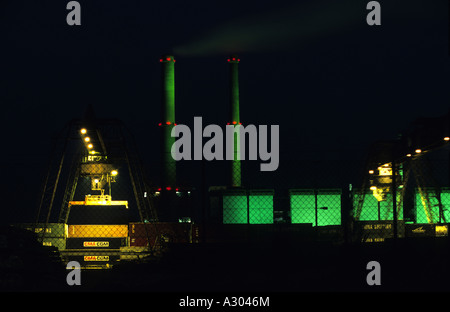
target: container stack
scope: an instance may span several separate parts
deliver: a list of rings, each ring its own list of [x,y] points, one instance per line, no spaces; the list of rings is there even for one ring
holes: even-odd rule
[[[101,206],[86,205],[82,206],[73,206],[69,220],[67,240],[65,253],[69,260],[73,260],[78,261],[83,267],[92,266],[100,266],[111,265],[120,259],[120,247],[127,246],[128,228],[128,223],[127,208],[124,206]]]
[[[144,247],[148,246],[153,248],[161,246],[161,244],[170,243],[193,243],[193,227],[192,223],[159,222],[155,223],[137,223],[130,223],[128,232],[129,234],[129,238],[130,246],[135,247]],[[198,236],[198,229],[194,232],[194,236]],[[194,241],[198,239],[198,237],[194,237]]]
[[[60,251],[66,249],[66,240],[68,233],[68,228],[67,224],[61,223],[21,223],[19,224],[15,224],[14,226],[30,231],[36,234],[37,239],[42,242],[43,246],[52,246],[56,247]]]

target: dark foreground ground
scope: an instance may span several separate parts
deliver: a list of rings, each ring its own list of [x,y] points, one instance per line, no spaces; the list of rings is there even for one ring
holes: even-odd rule
[[[249,292],[296,292],[349,291],[353,292],[368,291],[450,291],[450,251],[447,239],[427,239],[422,240],[391,242],[373,245],[335,246],[325,243],[305,243],[293,246],[289,245],[237,244],[191,245],[174,247],[159,263],[137,264],[121,264],[101,277],[103,272],[89,272],[85,278],[85,288],[89,289],[92,280],[92,289],[114,291],[163,291],[190,292],[194,291]],[[369,261],[377,261],[381,268],[381,286],[369,286],[365,280],[370,271],[366,267]]]
[[[176,292],[181,293],[204,292],[229,292],[233,293],[246,292],[259,293],[278,292],[372,292],[385,291],[389,292],[430,291],[445,292],[450,291],[450,241],[446,238],[428,238],[424,239],[402,239],[373,244],[337,245],[325,242],[317,242],[273,241],[267,244],[259,243],[219,243],[178,245],[170,246],[168,251],[160,258],[144,263],[122,262],[110,270],[81,270],[81,286],[68,286],[66,282],[67,270],[53,258],[44,252],[35,253],[31,257],[27,250],[37,246],[24,246],[16,248],[13,255],[4,248],[1,253],[0,286],[1,291],[49,291],[86,292],[109,291],[132,292]],[[366,268],[369,261],[377,261],[381,267],[381,286],[369,286],[366,281],[367,274],[371,271]]]

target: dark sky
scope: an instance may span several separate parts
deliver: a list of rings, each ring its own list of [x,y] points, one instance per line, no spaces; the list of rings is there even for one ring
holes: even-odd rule
[[[150,165],[158,158],[156,141],[160,110],[160,55],[173,52],[176,58],[176,118],[178,123],[192,124],[193,116],[202,116],[205,123],[223,124],[227,122],[227,53],[237,52],[240,58],[241,121],[245,124],[280,124],[280,169],[289,162],[315,158],[359,160],[373,140],[394,138],[418,117],[436,117],[449,112],[448,94],[450,86],[448,40],[448,3],[444,0],[381,1],[382,26],[366,25],[367,0],[263,1],[80,1],[82,26],[67,26],[66,21],[66,1],[42,0],[7,0],[0,3],[1,68],[0,73],[1,130],[3,147],[1,159],[4,180],[0,182],[1,196],[17,197],[24,193],[35,194],[49,156],[52,139],[71,118],[81,117],[87,105],[92,103],[99,117],[119,118],[129,125],[137,138],[145,161]]]

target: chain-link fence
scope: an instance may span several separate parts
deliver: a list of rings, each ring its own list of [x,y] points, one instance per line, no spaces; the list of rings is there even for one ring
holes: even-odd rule
[[[38,242],[58,252],[64,263],[74,259],[84,266],[110,267],[123,261],[141,261],[159,254],[173,244],[258,242],[274,244],[299,241],[345,243],[380,243],[390,239],[404,239],[447,236],[447,222],[449,218],[450,192],[449,156],[448,148],[418,152],[390,161],[375,161],[367,162],[337,159],[293,160],[280,160],[279,170],[272,172],[261,172],[257,161],[241,161],[238,167],[235,161],[183,161],[166,163],[143,161],[130,133],[120,122],[113,120],[95,126],[72,120],[55,145],[48,170],[42,177],[42,187],[33,213],[18,213],[4,223],[32,233]],[[159,168],[167,168],[162,172],[173,176],[162,179]],[[154,181],[177,181],[172,186]]]
[[[253,171],[253,176],[244,170],[246,187],[236,188],[219,187],[211,188],[208,194],[211,220],[223,226],[211,226],[212,230],[206,232],[207,238],[220,240],[240,228],[243,239],[261,237],[261,241],[268,238],[267,233],[281,231],[283,227],[290,230],[293,236],[314,241],[327,240],[344,243],[372,243],[383,242],[390,239],[413,239],[419,237],[436,237],[447,236],[448,205],[450,201],[448,148],[438,150],[418,151],[390,162],[374,162],[322,161],[310,162],[307,169],[303,168],[305,161],[289,162],[284,164],[289,168],[290,174],[273,175],[267,182],[258,178],[265,174]],[[219,228],[225,232],[218,235]],[[257,227],[263,223],[266,227]]]

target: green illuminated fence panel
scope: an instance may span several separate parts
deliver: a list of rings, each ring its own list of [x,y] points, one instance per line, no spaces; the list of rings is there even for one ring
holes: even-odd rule
[[[251,191],[249,195],[249,203],[250,213],[249,218],[250,224],[273,224],[273,191]]]
[[[335,190],[318,190],[317,197],[317,222],[319,226],[332,225],[341,225],[341,192],[340,188]]]
[[[364,195],[359,221],[365,221],[378,220],[378,203],[377,199],[373,196],[372,192],[371,192],[364,194]],[[360,197],[362,201],[362,198],[363,194],[361,194],[359,190],[357,190],[355,195],[353,198],[353,207],[357,208],[359,203]]]
[[[290,190],[290,196],[291,218],[291,223],[310,223],[315,225],[315,197],[314,190]]]
[[[248,222],[247,207],[247,195],[243,192],[238,193],[235,192],[231,193],[223,193],[223,224],[244,224]]]
[[[443,213],[445,218],[445,222],[447,223],[450,222],[450,189],[442,189],[441,196],[441,202],[443,206]]]
[[[317,190],[317,191],[310,189],[298,189],[296,190],[290,190],[291,223],[310,223],[314,226],[339,225],[341,224],[341,189]]]
[[[434,189],[423,189],[422,194],[416,188],[415,195],[416,221],[418,223],[431,223],[444,222],[443,218],[439,219],[439,203],[435,195]],[[448,223],[450,219],[450,189],[442,189],[440,197],[443,208],[443,216]],[[429,207],[427,213],[425,207]],[[428,196],[424,196],[427,192]]]
[[[381,201],[380,204],[380,216],[381,220],[393,220],[393,198],[391,193],[389,193],[388,195],[387,193],[386,201]],[[398,190],[397,193],[397,211],[401,211],[402,213],[398,214],[398,220],[403,220],[403,202],[401,199],[402,194],[400,190]]]
[[[366,221],[389,220],[393,220],[393,205],[392,194],[387,194],[386,200],[378,202],[378,200],[374,197],[372,192],[367,192],[364,197],[363,203],[360,216],[359,221]],[[353,206],[355,210],[358,205],[359,199],[362,195],[359,191],[356,191],[353,202]],[[397,195],[398,200],[397,205],[398,209],[402,209],[403,202],[400,202],[401,195],[399,191]],[[398,216],[399,221],[403,219],[403,215],[401,212]]]

